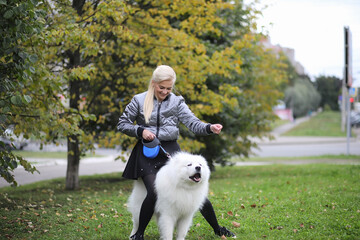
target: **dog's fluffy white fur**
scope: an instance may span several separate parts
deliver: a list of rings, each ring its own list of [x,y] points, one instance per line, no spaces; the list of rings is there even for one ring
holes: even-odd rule
[[[205,159],[201,156],[183,152],[179,152],[169,159],[167,164],[161,168],[157,174],[155,182],[155,189],[157,193],[157,200],[155,208],[155,213],[160,234],[160,238],[164,240],[171,240],[175,229],[177,232],[176,240],[184,240],[187,233],[192,223],[193,216],[197,210],[201,208],[203,203],[207,196],[208,192],[208,181],[210,177],[210,170]],[[129,198],[128,205],[128,210],[132,213],[133,219],[133,229],[130,237],[135,233],[138,227],[140,210],[143,201],[146,195],[146,188],[141,180],[135,181],[133,190]]]

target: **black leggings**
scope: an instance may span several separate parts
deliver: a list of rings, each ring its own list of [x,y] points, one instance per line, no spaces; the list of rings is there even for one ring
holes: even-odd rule
[[[147,195],[143,202],[141,207],[139,221],[139,225],[138,229],[136,233],[138,235],[143,235],[148,224],[154,212],[155,203],[157,198],[154,186],[156,175],[152,174],[153,175],[147,175],[142,178],[144,183],[147,190]],[[207,197],[200,211],[201,213],[206,220],[216,232],[220,227],[217,220],[213,207],[210,201],[209,201]]]

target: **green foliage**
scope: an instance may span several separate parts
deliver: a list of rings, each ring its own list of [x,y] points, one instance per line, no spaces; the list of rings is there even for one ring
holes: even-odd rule
[[[61,1],[35,5],[37,10],[46,12],[46,23],[44,28],[24,44],[32,50],[31,54],[26,55],[31,63],[38,59],[37,68],[29,68],[32,78],[25,81],[22,90],[13,94],[8,101],[18,108],[8,110],[12,117],[11,121],[16,125],[16,133],[41,139],[43,143],[52,141],[59,144],[59,139],[68,138],[68,161],[75,170],[83,153],[94,148],[95,142],[105,147],[120,146],[125,152],[137,141],[115,131],[117,121],[124,108],[134,94],[146,90],[152,72],[158,64],[166,64],[174,67],[178,77],[176,88],[178,93],[184,96],[190,107],[197,116],[205,121],[222,123],[225,127],[223,134],[218,137],[196,138],[183,130],[180,142],[183,149],[195,152],[204,152],[211,165],[215,162],[226,163],[227,158],[234,154],[247,156],[250,147],[255,145],[248,136],[263,136],[270,128],[270,123],[273,118],[272,107],[282,95],[278,90],[286,79],[283,61],[276,58],[273,53],[264,50],[259,40],[262,36],[255,34],[255,19],[259,12],[251,6],[246,6],[240,1],[229,2],[215,1],[119,1],[115,0],[105,1]],[[31,108],[24,108],[21,104],[31,101]],[[43,23],[42,17],[38,22]]]
[[[289,86],[285,91],[285,103],[288,108],[292,109],[294,117],[299,117],[307,115],[310,111],[316,111],[319,105],[321,98],[320,94],[317,91],[314,86],[309,79],[305,78],[297,78],[293,86]]]
[[[27,87],[37,81],[35,77],[35,67],[39,57],[32,47],[37,44],[32,42],[32,38],[41,32],[43,27],[43,12],[36,7],[40,3],[36,0],[2,0],[0,3],[0,14],[1,18],[0,25],[1,44],[0,51],[0,129],[1,137],[6,137],[5,130],[18,124],[20,118],[36,118],[40,116],[34,114],[33,109],[37,103],[29,92],[32,90]],[[11,172],[18,166],[23,166],[28,172],[34,172],[35,168],[30,165],[25,159],[11,152],[12,147],[8,146],[2,141],[0,141],[0,175],[7,181],[15,185],[17,184]],[[14,132],[17,137],[22,131],[18,130]],[[29,121],[31,125],[34,122],[30,119]],[[29,136],[25,132],[25,137]]]
[[[219,10],[216,14],[225,20],[219,27],[220,35],[205,34],[200,37],[206,47],[207,53],[214,64],[208,74],[206,85],[210,90],[221,95],[221,107],[219,113],[212,109],[201,116],[204,120],[213,123],[218,122],[224,125],[223,133],[219,136],[203,137],[196,137],[197,140],[203,143],[205,147],[200,149],[200,153],[207,159],[212,167],[215,162],[224,165],[231,156],[238,155],[247,157],[251,147],[257,146],[249,137],[263,137],[271,128],[270,123],[275,119],[271,108],[276,104],[276,100],[282,97],[281,87],[286,81],[286,65],[283,58],[277,58],[273,52],[265,50],[259,41],[264,37],[255,33],[254,22],[259,13],[256,9],[246,5],[241,1],[233,1],[232,8]]]
[[[355,239],[360,235],[358,194],[360,190],[358,179],[360,168],[356,165],[339,165],[310,164],[301,166],[270,165],[265,166],[221,168],[211,174],[209,198],[213,205],[220,225],[225,226],[237,234],[237,238],[253,239]],[[81,178],[82,186],[80,190],[71,192],[64,190],[63,179],[48,181],[22,186],[16,189],[6,188],[0,189],[0,239],[29,239],[127,239],[132,227],[130,214],[126,211],[126,202],[132,188],[132,181],[122,180],[120,173],[116,173]],[[197,213],[186,239],[219,239],[201,214]],[[151,221],[145,232],[145,239],[158,239],[159,235],[155,221]]]
[[[335,111],[339,110],[338,98],[340,94],[341,96],[341,83],[342,83],[340,79],[334,76],[320,76],[315,79],[317,91],[320,93],[321,97],[320,107],[325,108],[327,105],[331,110]]]

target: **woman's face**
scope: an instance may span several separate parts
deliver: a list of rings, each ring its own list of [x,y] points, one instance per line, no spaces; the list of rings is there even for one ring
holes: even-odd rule
[[[171,80],[165,80],[158,83],[153,81],[154,87],[154,93],[158,101],[163,101],[171,92],[173,88],[173,81]]]

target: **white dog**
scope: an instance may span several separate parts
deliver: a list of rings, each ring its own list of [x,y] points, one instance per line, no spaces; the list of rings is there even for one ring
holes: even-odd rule
[[[177,228],[177,240],[184,240],[187,233],[192,223],[193,216],[197,210],[201,208],[203,203],[207,196],[208,190],[208,182],[210,175],[210,170],[205,159],[201,156],[183,152],[179,152],[169,159],[167,164],[161,168],[157,174],[155,182],[155,187],[157,194],[157,200],[155,208],[155,213],[160,233],[161,240],[171,240],[173,237],[174,229]],[[130,237],[135,233],[138,227],[140,210],[143,201],[146,195],[146,188],[141,180],[135,181],[133,190],[129,198],[128,204],[128,208],[133,217],[133,229]]]

